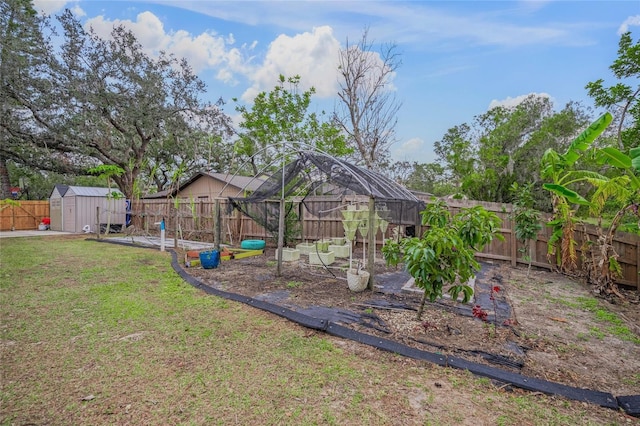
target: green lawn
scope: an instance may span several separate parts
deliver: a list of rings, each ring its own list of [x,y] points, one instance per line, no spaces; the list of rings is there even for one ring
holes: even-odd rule
[[[1,384],[0,424],[94,425],[98,424],[195,425],[224,424],[358,425],[467,424],[531,425],[564,424],[627,424],[623,414],[586,404],[518,391],[507,392],[485,380],[463,372],[434,366],[305,329],[273,315],[240,304],[204,294],[183,282],[170,266],[170,254],[85,240],[81,237],[3,238],[0,240]]]

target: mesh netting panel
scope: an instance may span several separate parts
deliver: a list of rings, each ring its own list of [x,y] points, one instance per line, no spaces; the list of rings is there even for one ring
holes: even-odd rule
[[[279,200],[262,200],[258,202],[254,201],[244,201],[241,199],[232,200],[232,206],[229,207],[229,213],[235,208],[236,208],[262,226],[271,234],[276,234],[279,228],[279,214],[280,204]],[[285,203],[286,215],[289,215],[290,211],[295,207],[299,208],[299,204],[289,203]],[[300,216],[298,211],[298,217]]]
[[[316,208],[317,203],[304,203],[306,196],[327,196],[331,199],[338,200],[344,196],[361,195],[375,198],[376,211],[383,212],[389,222],[401,225],[419,225],[419,213],[424,207],[424,202],[420,201],[408,190],[382,175],[377,173],[345,162],[330,156],[315,152],[303,151],[298,153],[298,158],[271,176],[250,196],[245,198],[230,198],[230,208],[238,209],[271,232],[278,230],[279,202],[264,202],[270,200],[279,200],[283,191],[285,199],[294,196],[302,197],[302,204],[312,214],[318,217],[326,216],[327,211]],[[289,202],[288,209],[292,208]]]

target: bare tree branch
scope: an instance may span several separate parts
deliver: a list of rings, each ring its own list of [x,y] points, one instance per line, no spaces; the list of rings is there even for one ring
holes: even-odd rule
[[[368,29],[365,29],[360,40],[354,46],[347,41],[345,48],[341,50],[339,59],[340,87],[338,95],[340,102],[334,114],[334,120],[349,138],[349,142],[353,145],[360,157],[356,159],[370,169],[378,169],[388,156],[390,147],[396,140],[395,128],[397,123],[397,113],[401,105],[396,98],[392,81],[401,63],[401,59],[394,44],[383,45],[378,52],[374,51],[373,45],[368,39]]]

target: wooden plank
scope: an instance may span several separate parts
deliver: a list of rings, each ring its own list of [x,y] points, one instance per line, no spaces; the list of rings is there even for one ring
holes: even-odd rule
[[[5,205],[0,208],[0,231],[21,230],[37,230],[43,218],[50,217],[50,209],[48,200],[17,200],[18,205]]]

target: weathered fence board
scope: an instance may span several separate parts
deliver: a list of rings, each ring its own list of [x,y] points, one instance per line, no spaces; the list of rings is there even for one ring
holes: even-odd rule
[[[184,238],[207,241],[214,241],[214,202],[181,200],[177,203],[173,200],[139,200],[132,204],[132,220],[137,229],[145,229],[151,233],[157,233],[159,229],[157,225],[163,218],[169,235],[175,234],[176,230]],[[548,256],[548,242],[552,232],[551,228],[544,226],[539,233],[536,240],[529,243],[530,251],[526,250],[522,242],[516,240],[513,221],[510,217],[512,207],[508,204],[469,201],[465,200],[448,200],[447,202],[452,212],[457,213],[460,209],[480,205],[496,214],[502,221],[500,232],[504,240],[495,239],[476,255],[482,259],[508,262],[512,265],[528,265],[528,260],[525,255],[530,256],[532,265],[539,268],[554,269],[549,259],[554,260],[553,256]],[[305,200],[305,204],[313,206],[312,210],[322,209],[327,213],[321,217],[315,217],[304,208],[301,209],[301,231],[298,239],[302,241],[312,241],[324,238],[344,236],[340,202],[333,200]],[[263,227],[237,211],[228,211],[228,200],[220,198],[221,222],[221,242],[236,243],[244,239],[264,239],[275,245],[276,240]],[[638,267],[640,263],[640,235],[617,233],[614,242],[623,274],[616,282],[640,290]],[[580,267],[581,253],[579,249],[584,240],[585,233],[593,240],[597,235],[597,229],[587,225],[585,230],[580,229],[575,235],[578,251],[578,266]],[[383,238],[390,238],[395,227],[391,223]],[[383,235],[378,229],[376,239],[378,245],[382,245]],[[362,244],[362,237],[357,233],[357,244]],[[418,229],[419,236],[426,229]]]
[[[0,206],[0,231],[23,230],[36,230],[44,217],[49,217],[50,213],[49,206],[49,201],[34,201],[27,200],[23,201],[16,201],[16,205],[7,203]]]

